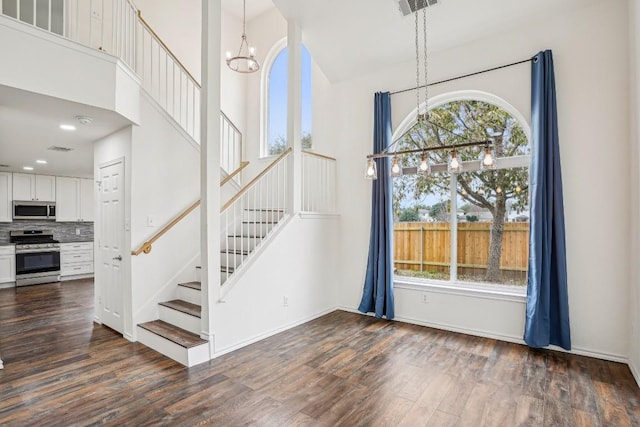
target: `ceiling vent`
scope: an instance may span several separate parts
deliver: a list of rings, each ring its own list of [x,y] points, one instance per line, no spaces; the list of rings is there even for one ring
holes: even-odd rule
[[[414,13],[416,10],[420,10],[426,7],[431,7],[438,4],[443,0],[396,0],[398,3],[399,9],[404,16]]]
[[[68,152],[73,150],[73,148],[62,147],[58,146],[51,146],[46,149],[48,150],[62,152]]]

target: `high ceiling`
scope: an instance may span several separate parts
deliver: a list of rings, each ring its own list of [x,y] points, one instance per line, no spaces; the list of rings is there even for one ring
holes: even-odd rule
[[[415,54],[413,16],[403,17],[398,9],[397,0],[247,0],[247,20],[255,19],[275,5],[285,17],[291,17],[298,21],[302,29],[306,46],[332,83],[360,76],[363,70],[373,70],[400,62],[413,60]],[[128,124],[126,120],[114,113],[74,103],[0,86],[0,166],[0,171],[22,171],[23,166],[35,166],[34,173],[80,176],[93,176],[93,151],[92,142]],[[544,23],[544,17],[561,14],[571,9],[588,5],[598,0],[440,0],[440,4],[429,8],[428,19],[429,47],[431,51],[446,49],[535,20]],[[88,115],[94,118],[93,124],[84,126],[76,122],[77,131],[65,132],[58,128],[62,122],[73,122],[76,115]],[[222,0],[224,10],[242,19],[242,0]],[[69,154],[46,150],[53,145],[74,148]],[[35,165],[36,158],[49,161],[48,165]]]
[[[405,17],[398,10],[398,0],[272,0],[286,18],[294,18],[301,26],[305,44],[330,81],[335,82],[361,75],[363,70],[374,70],[396,63],[415,59],[415,28],[413,15]],[[543,26],[544,18],[563,13],[570,9],[585,6],[598,0],[440,0],[439,4],[429,8],[427,13],[428,41],[429,50],[442,50],[512,28],[537,19]]]

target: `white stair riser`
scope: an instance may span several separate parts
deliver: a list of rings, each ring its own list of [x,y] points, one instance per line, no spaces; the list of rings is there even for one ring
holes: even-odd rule
[[[222,249],[231,250],[253,251],[257,245],[261,242],[262,239],[257,237],[237,237],[228,237],[227,240],[226,245],[222,245]]]
[[[159,319],[168,323],[199,335],[201,331],[201,319],[199,318],[159,304]]]
[[[148,330],[138,326],[138,341],[148,347],[188,367],[194,366],[198,364],[203,363],[209,360],[208,343],[193,347],[187,349]]]
[[[201,291],[194,289],[182,286],[178,286],[178,299],[194,304],[200,305],[202,304],[201,297]]]
[[[243,215],[243,221],[271,221],[275,222],[280,220],[284,216],[283,212],[275,211],[245,211]]]
[[[236,268],[243,262],[246,257],[246,255],[239,255],[233,254],[221,253],[221,266]]]
[[[238,226],[238,230],[236,230],[238,234],[249,235],[253,235],[264,236],[272,229],[275,224],[269,223],[249,222],[251,223],[243,223]]]

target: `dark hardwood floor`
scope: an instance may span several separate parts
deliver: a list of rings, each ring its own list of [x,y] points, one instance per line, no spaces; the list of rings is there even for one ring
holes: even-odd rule
[[[0,352],[6,368],[0,371],[0,426],[131,425],[203,426],[208,425],[317,426],[640,426],[640,392],[626,365],[549,351],[531,350],[523,346],[420,327],[338,311],[189,370],[140,344],[130,343],[106,327],[93,324],[93,286],[89,280],[0,291]]]

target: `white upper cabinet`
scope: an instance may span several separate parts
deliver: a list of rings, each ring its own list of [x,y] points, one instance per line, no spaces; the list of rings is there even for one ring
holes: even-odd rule
[[[56,182],[56,222],[93,222],[93,202],[94,198],[93,189],[93,181],[89,179],[62,177],[57,177]]]
[[[12,192],[12,174],[8,172],[0,172],[0,222],[12,222],[12,199],[13,201]]]
[[[56,176],[25,174],[13,173],[13,200],[26,201],[32,200],[52,202],[56,200],[55,190],[56,188]]]
[[[94,222],[94,183],[92,179],[80,179],[80,218],[85,222]]]

